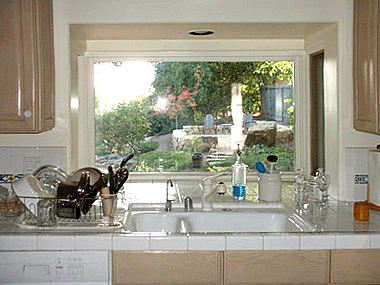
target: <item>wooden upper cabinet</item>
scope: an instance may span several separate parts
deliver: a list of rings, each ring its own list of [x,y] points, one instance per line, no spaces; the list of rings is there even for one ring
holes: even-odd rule
[[[380,55],[380,21],[379,23],[380,6],[378,0],[354,0],[354,32],[353,36],[354,56],[353,69],[354,81],[354,128],[358,130],[371,133],[380,134],[380,109],[379,105],[380,97],[380,62],[378,58]]]
[[[0,133],[37,133],[52,129],[55,123],[54,82],[54,57],[53,34],[52,0],[1,0],[0,5],[0,103],[1,108],[0,117]]]

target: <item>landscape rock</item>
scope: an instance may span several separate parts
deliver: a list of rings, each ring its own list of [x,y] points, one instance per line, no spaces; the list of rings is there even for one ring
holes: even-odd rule
[[[253,125],[252,126],[248,128],[247,134],[244,145],[247,147],[249,147],[253,146],[257,144],[262,144],[266,145],[270,147],[275,145],[276,141],[277,126],[276,122],[272,121],[255,121]]]
[[[276,142],[276,144],[287,144],[294,141],[294,132],[293,127],[289,126],[281,125],[277,125]]]

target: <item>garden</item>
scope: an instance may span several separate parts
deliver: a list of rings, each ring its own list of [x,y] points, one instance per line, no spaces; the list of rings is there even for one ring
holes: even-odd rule
[[[173,147],[173,143],[161,147],[158,137],[169,136],[187,126],[204,126],[206,115],[211,115],[215,120],[215,125],[233,125],[231,105],[231,84],[237,82],[241,84],[242,110],[243,114],[250,114],[254,121],[267,119],[279,125],[286,125],[291,127],[294,123],[294,105],[291,97],[284,98],[286,121],[280,121],[276,122],[277,118],[264,118],[265,112],[265,103],[268,99],[263,100],[264,88],[281,85],[292,86],[293,78],[293,62],[164,62],[154,63],[155,77],[152,85],[154,92],[129,101],[120,102],[116,107],[108,111],[102,112],[96,108],[95,122],[96,134],[96,162],[98,167],[104,164],[117,164],[123,156],[134,153],[134,158],[130,166],[133,171],[143,172],[162,171],[174,172],[179,171],[227,171],[236,160],[232,150],[220,159],[211,163],[203,163],[200,167],[194,163],[194,154],[199,153],[206,157],[214,150],[202,148],[201,142],[196,139],[191,143],[180,149]],[[293,142],[269,144],[261,143],[243,145],[242,161],[252,170],[256,161],[265,161],[268,155],[275,155],[279,156],[278,169],[282,171],[294,171],[294,151]],[[250,127],[244,126],[242,132],[247,131]]]

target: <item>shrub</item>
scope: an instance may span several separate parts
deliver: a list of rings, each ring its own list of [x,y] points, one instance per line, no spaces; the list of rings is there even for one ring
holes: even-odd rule
[[[166,113],[158,113],[160,114],[155,114],[151,116],[150,122],[151,126],[149,133],[149,136],[162,135],[168,134],[175,130],[177,126],[176,125],[176,120],[170,114]],[[183,114],[179,113],[177,117],[177,121],[178,129],[180,129],[185,125],[193,125],[194,123],[194,118],[192,117],[187,116]]]
[[[139,158],[139,163],[134,169],[141,172],[152,171],[157,171],[160,164],[159,158],[163,160],[162,161],[163,171],[170,172],[181,171],[191,167],[192,163],[192,153],[184,151],[170,151],[167,150],[163,151],[157,151],[145,153],[142,153]]]
[[[165,113],[161,114],[158,114],[152,115],[151,120],[151,128],[149,134],[151,136],[158,135],[162,135],[170,133],[175,129],[175,122],[171,119],[169,115]]]
[[[157,149],[158,148],[160,144],[158,142],[152,141],[147,141],[149,142],[144,142],[140,145],[140,149],[141,153],[145,153],[153,151]]]

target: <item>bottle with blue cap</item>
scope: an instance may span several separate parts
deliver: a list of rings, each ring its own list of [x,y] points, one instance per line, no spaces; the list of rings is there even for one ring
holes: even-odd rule
[[[237,158],[236,162],[232,167],[232,176],[233,196],[236,202],[237,201],[241,201],[245,200],[246,192],[246,177],[247,165],[243,164],[241,160],[241,155],[242,153],[238,144],[238,149],[236,153]]]

